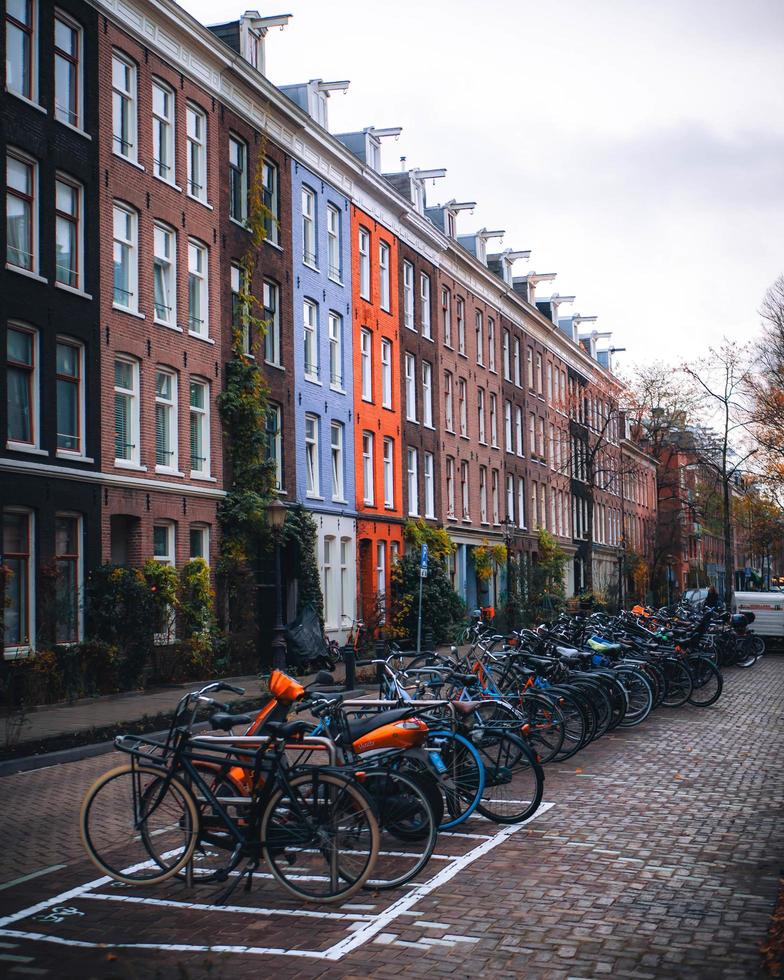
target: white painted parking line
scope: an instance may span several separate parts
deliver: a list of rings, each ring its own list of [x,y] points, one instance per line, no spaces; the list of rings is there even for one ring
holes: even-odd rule
[[[59,864],[43,868],[12,880],[4,883],[0,887],[0,891],[6,890],[28,881],[51,873],[55,871],[61,870],[67,866],[66,864]]]
[[[86,892],[80,897],[84,899],[144,905],[157,907],[216,912],[304,918],[310,917],[322,920],[327,919],[345,921],[369,921],[372,917],[367,914],[286,909],[264,908],[229,905],[220,905],[149,898],[145,896],[131,896],[120,893],[106,893]]]

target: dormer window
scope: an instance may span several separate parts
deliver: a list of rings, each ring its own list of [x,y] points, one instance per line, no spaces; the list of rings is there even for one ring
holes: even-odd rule
[[[446,234],[450,237],[455,237],[456,233],[456,220],[455,215],[450,211],[446,211]]]
[[[377,171],[380,171],[380,146],[376,141],[369,137],[368,136],[367,143],[366,157],[368,166]]]
[[[260,50],[261,40],[258,34],[253,31],[248,31],[247,56],[247,61],[255,68],[260,71]]]

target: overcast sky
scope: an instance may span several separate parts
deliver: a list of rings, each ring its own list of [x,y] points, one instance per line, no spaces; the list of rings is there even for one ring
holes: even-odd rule
[[[459,215],[459,235],[484,227],[506,231],[502,247],[532,250],[528,271],[559,273],[553,289],[577,297],[571,311],[599,316],[598,329],[613,331],[614,345],[628,349],[615,360],[622,369],[650,359],[691,360],[724,335],[743,340],[757,336],[759,304],[768,285],[784,271],[784,1],[775,0],[510,0],[396,0],[282,0],[260,10],[262,15],[293,13],[289,27],[268,33],[267,74],[276,85],[315,79],[351,79],[350,91],[330,98],[330,130],[341,133],[371,126],[403,126],[400,139],[384,141],[383,170],[397,170],[404,155],[407,167],[447,167],[447,177],[428,187],[429,204],[452,199],[477,201],[475,213]],[[234,19],[254,1],[182,0],[182,6],[205,24]]]

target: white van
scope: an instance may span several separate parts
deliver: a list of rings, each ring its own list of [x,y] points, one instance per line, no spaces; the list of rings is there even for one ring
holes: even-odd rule
[[[736,592],[734,596],[733,607],[737,612],[753,612],[755,619],[750,628],[761,636],[784,640],[784,593],[776,592]]]

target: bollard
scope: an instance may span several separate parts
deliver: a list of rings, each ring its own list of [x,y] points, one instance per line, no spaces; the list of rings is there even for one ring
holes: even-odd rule
[[[346,644],[342,650],[343,658],[345,669],[345,680],[344,685],[346,690],[354,690],[356,683],[356,657],[354,647],[350,644]]]
[[[434,641],[432,628],[425,628],[423,631],[423,652],[433,652],[434,648]]]

